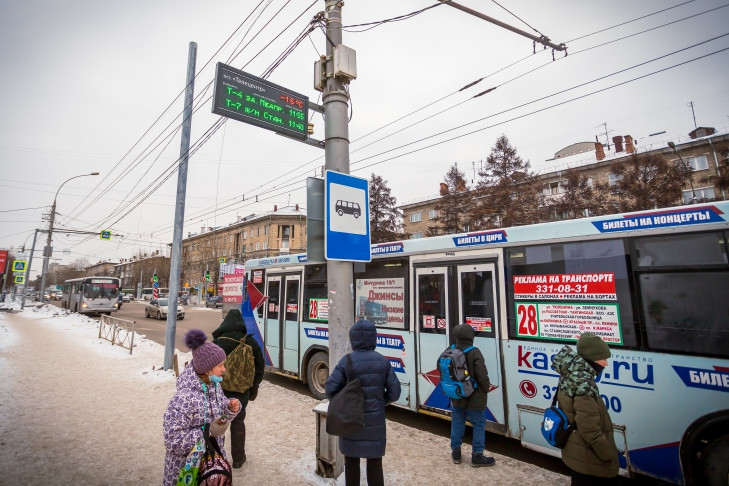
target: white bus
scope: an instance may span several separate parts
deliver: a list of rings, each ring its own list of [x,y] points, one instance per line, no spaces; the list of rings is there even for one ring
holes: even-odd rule
[[[142,288],[141,296],[142,300],[148,301],[153,298],[153,294],[154,288],[150,287],[151,288]],[[158,287],[159,292],[157,298],[167,297],[169,293],[169,288]]]
[[[539,433],[544,409],[550,406],[559,377],[550,367],[553,356],[565,345],[574,345],[581,332],[590,331],[601,336],[612,348],[611,362],[598,379],[599,389],[613,419],[622,475],[644,474],[677,484],[708,484],[708,477],[726,485],[729,443],[729,222],[729,201],[401,241],[371,246],[372,262],[354,264],[355,318],[366,317],[378,325],[377,350],[389,359],[400,380],[403,392],[396,405],[419,412],[448,418],[451,406],[441,389],[435,360],[452,341],[451,330],[456,324],[469,323],[476,332],[475,344],[483,351],[492,383],[486,412],[487,430],[519,440],[523,446],[559,457],[560,450],[550,447]],[[304,254],[249,260],[245,264],[246,276],[268,299],[255,316],[263,342],[268,370],[295,377],[307,383],[315,397],[322,398],[328,371],[328,311],[326,262],[309,262]]]
[[[120,279],[113,277],[85,277],[74,279],[66,280],[63,285],[63,293],[61,301],[61,306],[74,312],[86,314],[109,314],[118,310],[118,304],[120,292]]]

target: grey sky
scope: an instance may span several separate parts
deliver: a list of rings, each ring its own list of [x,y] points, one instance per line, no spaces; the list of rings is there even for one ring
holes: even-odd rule
[[[344,43],[357,51],[358,78],[351,83],[351,172],[367,179],[373,171],[387,180],[399,204],[434,195],[446,171],[455,161],[470,179],[498,136],[506,134],[521,156],[538,169],[555,165],[545,161],[571,142],[605,140],[603,122],[612,135],[633,135],[640,150],[682,138],[694,127],[689,101],[693,102],[698,126],[729,127],[728,50],[633,82],[638,77],[729,47],[728,36],[557,95],[551,95],[728,33],[729,7],[696,15],[725,4],[720,1],[557,1],[517,0],[503,3],[519,20],[491,1],[461,0],[463,4],[529,32],[540,31],[557,43],[566,42],[569,56],[539,49],[533,56],[531,41],[443,4],[413,18],[361,32],[344,32]],[[210,112],[209,91],[204,93],[219,60],[259,77],[324,5],[321,1],[292,0],[257,38],[252,37],[286,2],[273,0],[253,26],[251,18],[207,67],[203,67],[259,1],[99,1],[0,0],[0,107],[0,249],[30,243],[33,229],[47,227],[41,216],[47,212],[62,181],[95,170],[102,175],[69,181],[59,193],[57,226],[94,231],[106,229],[125,236],[108,241],[59,234],[54,237],[55,256],[65,263],[83,257],[92,262],[162,249],[172,238],[176,172],[133,211],[136,195],[166,176],[179,153],[179,135],[164,127],[179,124],[184,83],[189,41],[198,42],[196,92],[202,105],[193,118],[193,143],[220,118]],[[231,223],[235,218],[291,204],[305,205],[304,180],[323,167],[323,151],[231,119],[192,156],[189,170],[184,234]],[[324,49],[324,36],[317,29],[268,78],[319,103],[319,93],[312,88],[313,63]],[[422,0],[347,2],[343,8],[344,25],[384,20],[435,4]],[[586,37],[582,37],[675,5],[679,7]],[[171,102],[173,106],[137,145],[132,147]],[[323,118],[315,114],[315,138],[323,138]],[[458,89],[484,76],[482,82],[458,94]],[[227,61],[238,45],[246,49],[232,61]],[[474,99],[474,95],[496,85],[496,91]],[[171,137],[151,151],[160,135]]]

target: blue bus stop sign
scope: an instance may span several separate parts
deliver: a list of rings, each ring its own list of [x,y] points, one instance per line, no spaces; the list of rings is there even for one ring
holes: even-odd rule
[[[330,260],[357,261],[369,262],[371,258],[370,248],[369,199],[368,180],[332,171],[327,171],[325,175],[325,259]]]

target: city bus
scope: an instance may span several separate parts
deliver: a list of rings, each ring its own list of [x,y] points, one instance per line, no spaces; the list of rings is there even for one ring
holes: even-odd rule
[[[524,447],[558,457],[561,451],[548,445],[540,433],[543,411],[550,406],[559,378],[551,368],[551,359],[566,345],[574,347],[580,333],[590,331],[602,337],[613,351],[608,366],[596,381],[613,420],[622,476],[647,475],[676,484],[708,484],[708,477],[726,485],[729,442],[729,324],[728,201],[391,242],[371,245],[371,262],[353,262],[353,283],[342,291],[353,292],[355,314],[351,319],[368,318],[378,326],[377,351],[388,358],[401,383],[402,393],[395,406],[448,419],[451,405],[439,386],[436,358],[453,340],[450,332],[457,323],[472,325],[491,378],[486,418],[488,431],[519,440]],[[308,384],[313,396],[322,399],[329,371],[327,265],[301,254],[247,260],[245,275],[267,299],[254,313],[269,371],[292,376]]]
[[[153,295],[154,287],[148,288],[142,288],[141,296],[142,300],[147,301],[153,299]],[[169,293],[169,289],[162,287],[158,287],[159,293],[158,298],[166,297]]]
[[[62,308],[68,309],[74,312],[85,314],[105,314],[109,315],[118,310],[118,298],[120,294],[120,278],[100,276],[98,277],[86,277],[66,280],[63,285],[63,295],[61,301]]]

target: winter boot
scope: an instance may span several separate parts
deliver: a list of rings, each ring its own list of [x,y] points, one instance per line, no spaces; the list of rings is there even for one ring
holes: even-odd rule
[[[242,457],[233,461],[233,468],[238,468],[242,467],[246,460],[247,459],[245,453],[243,453]]]
[[[477,453],[472,454],[471,467],[484,467],[493,466],[495,463],[495,458],[491,457],[484,456],[483,453]]]
[[[454,464],[460,464],[461,462],[461,450],[462,449],[458,448],[456,449],[452,449],[452,455],[451,453],[452,459]]]

